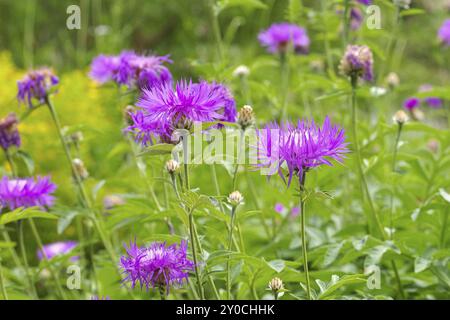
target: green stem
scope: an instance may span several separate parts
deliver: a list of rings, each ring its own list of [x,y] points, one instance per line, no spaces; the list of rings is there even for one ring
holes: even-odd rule
[[[218,15],[215,10],[215,5],[214,0],[210,0],[210,10],[211,20],[214,36],[216,43],[218,53],[218,57],[220,62],[223,62],[224,56],[224,52],[222,39],[221,35],[219,22],[218,17]]]
[[[211,172],[214,185],[215,188],[215,192],[217,197],[221,197],[221,193],[220,188],[218,181],[216,169],[214,162],[212,165],[211,163]],[[222,201],[219,200],[221,199],[218,199],[219,205],[221,211],[224,212],[224,207],[223,209]]]
[[[289,65],[288,56],[287,52],[282,52],[280,55],[280,60],[281,82],[281,106],[282,104],[281,121],[286,120],[287,114],[287,107],[288,103],[287,103],[289,91]]]
[[[17,223],[19,239],[19,244],[22,257],[24,263],[25,271],[29,284],[30,292],[34,299],[38,299],[37,291],[36,290],[33,279],[32,275],[31,275],[27,257],[26,253],[23,228],[23,221],[18,221]]]
[[[60,280],[52,264],[50,263],[43,246],[43,243],[41,239],[35,224],[34,225],[34,221],[30,218],[31,219],[28,219],[32,232],[33,235],[38,245],[39,250],[42,252],[43,259],[51,274],[55,283],[58,292],[63,299],[66,300],[67,298],[63,290],[61,285]]]
[[[65,155],[69,164],[75,181],[82,199],[82,204],[92,215],[92,220],[96,229],[99,234],[101,240],[110,257],[113,264],[115,264],[116,260],[112,245],[108,239],[104,231],[100,222],[100,217],[96,214],[92,208],[89,198],[86,192],[81,178],[73,166],[73,160],[68,146],[65,140],[60,123],[59,118],[53,105],[49,97],[46,97],[45,101],[48,107],[57,130],[58,135],[60,139]]]
[[[0,291],[2,294],[3,300],[8,300],[8,297],[5,284],[5,280],[4,280],[2,264],[1,257],[0,260]]]
[[[228,253],[227,266],[227,300],[231,300],[231,280],[232,282],[231,275],[231,256],[230,258],[232,248],[233,240],[233,233],[236,214],[236,206],[233,206],[231,213],[231,219],[229,228],[228,247],[229,255]]]
[[[247,180],[248,185],[253,199],[255,203],[256,209],[261,210],[261,212],[258,216],[263,227],[268,238],[272,238],[271,237],[270,227],[268,225],[264,216],[264,213],[259,203],[258,202],[258,198],[256,190],[252,180],[247,172],[246,174]]]
[[[5,156],[8,163],[11,169],[12,175],[14,178],[18,177],[18,175],[16,167],[11,155],[8,149],[6,149],[5,151],[4,149]]]
[[[343,48],[345,48],[347,46],[349,38],[349,29],[350,19],[349,15],[350,7],[350,0],[344,0],[344,7],[343,26]]]
[[[443,212],[444,214],[444,218],[443,220],[441,233],[440,240],[440,244],[441,248],[445,248],[446,242],[446,233],[448,221],[449,211],[447,206],[447,210]]]
[[[197,285],[199,293],[201,300],[205,300],[205,297],[203,287],[201,280],[200,275],[198,264],[197,254],[196,249],[196,241],[198,241],[195,234],[194,229],[194,223],[193,211],[189,212],[189,234],[190,232],[191,243],[193,258],[195,273],[197,281]]]
[[[162,285],[157,289],[159,289],[160,297],[162,301],[166,300],[166,291],[164,286]]]
[[[306,217],[305,204],[304,193],[305,189],[306,171],[307,170],[303,169],[303,173],[300,182],[300,191],[299,196],[300,200],[301,230],[301,237],[302,245],[303,259],[305,275],[306,279],[307,297],[308,300],[311,300],[311,293],[309,273],[308,262],[307,250],[306,237]]]
[[[394,146],[393,156],[392,165],[392,172],[394,176],[396,171],[396,162],[398,151],[398,146],[400,139],[403,124],[398,124],[398,128]],[[392,239],[393,223],[393,203],[395,191],[395,176],[393,178],[394,180],[392,184],[393,190],[391,194],[390,201],[390,239]]]
[[[369,190],[368,186],[363,169],[362,164],[362,159],[361,154],[357,132],[356,96],[357,82],[357,77],[352,75],[352,97],[351,101],[352,109],[352,128],[356,158],[356,164],[359,176],[359,180],[361,187],[365,193],[372,217],[374,219],[379,232],[384,239],[385,237],[385,233],[378,215],[375,209]]]

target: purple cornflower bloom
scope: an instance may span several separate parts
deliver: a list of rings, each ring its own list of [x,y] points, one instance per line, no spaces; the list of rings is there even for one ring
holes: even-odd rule
[[[345,54],[341,60],[339,68],[342,74],[351,77],[360,77],[367,81],[373,81],[373,56],[370,48],[364,45],[363,46],[355,45],[348,45]]]
[[[60,241],[62,242],[58,242],[47,244],[43,246],[43,250],[38,250],[37,254],[38,260],[42,260],[46,257],[49,260],[55,257],[56,256],[67,254],[73,250],[78,244],[76,241]],[[71,261],[75,260],[73,258],[77,258],[78,257],[73,257]],[[45,252],[45,256],[44,255]]]
[[[352,8],[350,12],[350,26],[352,30],[358,30],[361,26],[364,20],[363,14],[362,13],[360,9],[355,7],[356,8]]]
[[[438,32],[438,37],[441,42],[446,46],[450,46],[450,19],[446,19],[440,28]]]
[[[276,203],[274,207],[275,212],[279,213],[279,214],[283,213],[283,212],[285,208],[283,204],[281,203]]]
[[[312,121],[298,121],[297,125],[287,122],[280,126],[274,122],[263,129],[257,131],[258,141],[258,167],[268,169],[267,175],[272,175],[277,173],[284,179],[282,168],[287,167],[289,180],[286,185],[290,185],[292,177],[297,174],[300,180],[303,173],[309,169],[323,165],[327,165],[332,166],[331,159],[341,162],[344,154],[348,152],[344,130],[337,126],[332,125],[327,116],[322,126],[318,126]]]
[[[7,207],[11,210],[21,207],[30,207],[37,206],[43,208],[52,206],[55,198],[51,195],[56,189],[56,185],[51,182],[49,177],[37,177],[36,179],[30,178],[11,179],[7,177],[3,177],[0,181],[0,207]]]
[[[187,242],[182,240],[180,245],[174,244],[167,247],[166,243],[156,242],[152,243],[149,247],[138,247],[136,243],[131,242],[129,247],[125,246],[127,254],[121,257],[120,266],[126,276],[123,280],[131,283],[133,289],[138,283],[141,288],[146,287],[147,290],[156,287],[164,291],[168,294],[170,286],[181,286],[185,280],[188,281],[188,272],[194,270],[194,263],[187,258]]]
[[[422,100],[430,107],[433,108],[441,108],[443,104],[443,102],[440,98],[436,97],[427,97]],[[419,92],[428,92],[433,90],[433,86],[429,84],[425,84],[421,86],[420,85]]]
[[[357,0],[358,2],[362,4],[367,5],[367,6],[372,4],[372,0]]]
[[[170,84],[165,83],[148,89],[144,89],[142,94],[137,104],[140,109],[134,113],[130,114],[133,124],[126,129],[136,135],[136,139],[144,145],[152,144],[152,136],[158,137],[161,141],[170,143],[172,134],[175,129],[185,129],[190,130],[194,122],[222,121],[235,122],[237,113],[234,100],[229,90],[223,84],[210,83],[203,81],[196,83],[188,82],[183,80],[176,83],[175,88]]]
[[[406,99],[403,104],[404,108],[410,111],[415,108],[419,106],[420,104],[420,99],[419,99],[415,97],[411,97],[407,99]]]
[[[262,46],[267,48],[270,53],[285,53],[288,49],[289,45],[291,45],[296,53],[301,54],[307,54],[309,51],[310,40],[305,29],[297,25],[288,23],[276,23],[271,25],[268,29],[259,33],[258,38],[259,41]]]
[[[45,103],[45,99],[47,98],[51,91],[53,87],[59,83],[59,79],[53,73],[50,69],[46,68],[41,68],[41,69],[29,71],[26,76],[21,80],[17,82],[18,87],[18,91],[17,98],[20,103],[27,103],[30,108],[34,107],[33,106],[32,100],[35,99],[40,103]]]
[[[11,113],[6,117],[0,120],[0,147],[6,151],[9,147],[13,146],[20,147],[21,143],[21,140],[17,126],[18,124],[18,120],[15,113]]]
[[[117,56],[100,55],[94,59],[91,65],[90,77],[102,84],[110,81],[114,81],[119,85],[125,85],[129,87],[147,88],[152,87],[158,84],[172,81],[172,75],[164,63],[172,63],[168,56],[151,56],[138,55],[133,52],[125,51]]]

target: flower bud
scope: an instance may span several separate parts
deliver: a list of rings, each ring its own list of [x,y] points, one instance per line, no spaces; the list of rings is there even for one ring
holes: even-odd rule
[[[269,288],[275,293],[279,292],[279,291],[284,289],[284,286],[282,280],[276,277],[269,282]]]
[[[73,168],[76,173],[81,179],[85,179],[88,178],[89,174],[82,160],[78,158],[76,158],[72,160]]]
[[[393,119],[397,124],[402,125],[408,121],[409,119],[409,118],[405,111],[401,110],[398,110],[394,115]]]
[[[353,45],[348,45],[345,53],[340,62],[339,69],[342,74],[352,78],[357,78],[359,77],[367,81],[373,81],[373,56],[371,51],[369,47],[365,46]]]
[[[399,86],[400,84],[400,79],[397,73],[393,72],[390,72],[387,76],[385,81],[387,85],[388,86],[392,89]]]
[[[244,65],[239,65],[233,72],[233,76],[236,77],[247,77],[250,73],[250,71],[248,67]]]
[[[244,199],[242,195],[239,191],[234,191],[228,196],[228,200],[231,205],[236,206],[237,206],[242,203],[243,199]]]
[[[21,141],[17,126],[18,124],[18,119],[14,113],[10,113],[6,118],[0,119],[0,147],[6,150],[12,146],[20,147]]]
[[[244,131],[247,127],[254,125],[255,119],[253,109],[252,107],[248,105],[244,105],[238,113],[238,123],[241,127]]]
[[[415,108],[411,110],[412,117],[416,120],[419,121],[421,121],[425,119],[425,115],[423,111],[422,112],[419,108]]]
[[[180,167],[179,163],[176,161],[172,159],[171,159],[166,162],[166,170],[170,173],[168,174],[173,174],[179,171]]]
[[[107,210],[111,209],[117,206],[119,206],[125,204],[125,201],[123,197],[118,195],[108,195],[104,197],[103,202],[104,209]]]

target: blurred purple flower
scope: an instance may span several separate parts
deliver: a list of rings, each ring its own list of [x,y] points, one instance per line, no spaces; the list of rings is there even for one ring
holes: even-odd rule
[[[18,124],[18,120],[15,113],[11,113],[6,117],[0,120],[0,147],[6,150],[12,146],[20,147],[21,143],[21,140],[17,126]]]
[[[300,208],[296,206],[292,208],[291,211],[291,215],[294,219],[296,217],[300,214]]]
[[[25,77],[21,80],[17,82],[18,87],[18,91],[17,98],[20,103],[24,103],[28,104],[29,108],[33,107],[32,99],[36,99],[40,103],[45,103],[45,100],[50,93],[53,87],[59,83],[59,79],[53,73],[50,69],[46,68],[42,68],[37,70],[33,70],[27,73]]]
[[[345,131],[339,127],[331,125],[329,118],[327,116],[322,126],[318,126],[312,121],[298,121],[297,125],[287,122],[280,126],[274,123],[270,124],[263,129],[257,131],[258,139],[258,166],[261,168],[269,168],[268,175],[272,175],[277,173],[284,179],[282,170],[282,166],[286,165],[289,177],[287,184],[289,186],[293,175],[297,175],[301,179],[303,172],[312,168],[324,165],[332,166],[331,159],[341,162],[344,154],[348,152],[347,145],[345,141]]]
[[[267,48],[270,53],[282,53],[288,50],[289,45],[291,45],[296,53],[301,54],[307,54],[309,51],[310,40],[305,29],[297,25],[288,23],[276,23],[271,25],[268,29],[263,31],[259,33],[258,38],[259,41],[262,46]]]
[[[360,9],[355,7],[356,8],[352,8],[350,12],[350,26],[352,30],[356,30],[360,28],[364,20],[363,14],[362,13]]]
[[[56,190],[56,185],[51,182],[49,177],[37,177],[36,180],[32,178],[11,179],[7,177],[3,177],[0,181],[0,207],[7,207],[11,210],[21,207],[30,207],[37,206],[42,208],[49,207],[53,205],[54,198],[51,194]]]
[[[358,2],[362,4],[367,5],[367,6],[372,4],[372,0],[357,0]]]
[[[342,74],[351,77],[360,77],[367,81],[373,81],[373,56],[370,48],[364,45],[363,46],[355,45],[348,45],[345,54],[341,60],[339,68]]]
[[[209,83],[205,81],[198,83],[188,82],[183,80],[176,83],[175,88],[170,84],[162,84],[149,89],[144,89],[142,94],[137,104],[140,109],[135,112],[130,114],[133,124],[127,128],[127,131],[134,133],[136,137],[144,146],[152,143],[152,136],[158,137],[161,141],[170,143],[172,134],[175,129],[185,129],[190,130],[194,122],[223,121],[234,122],[237,114],[234,99],[228,89],[224,85],[215,83]]]
[[[70,252],[78,245],[78,243],[74,241],[60,241],[62,242],[58,242],[47,244],[43,246],[43,250],[38,250],[37,254],[38,260],[42,260],[46,257],[49,260],[55,257],[56,256],[68,254]],[[72,257],[72,261],[76,260],[79,257]],[[44,255],[45,252],[45,256]]]
[[[125,85],[129,87],[149,88],[161,83],[172,82],[172,75],[164,63],[172,63],[168,56],[152,56],[138,55],[133,52],[125,51],[118,56],[98,55],[92,62],[91,66],[90,77],[102,84],[110,81],[114,81],[119,85]]]
[[[102,296],[94,295],[96,296],[93,296],[92,295],[91,300],[110,300],[112,299],[108,296]]]
[[[283,213],[283,212],[285,208],[283,204],[281,203],[276,203],[274,207],[275,212],[279,213],[279,214]]]
[[[427,97],[422,100],[430,107],[433,108],[441,108],[443,104],[443,100],[437,97]],[[429,84],[423,84],[425,85],[421,85],[419,89],[419,92],[428,92],[433,90],[433,86]]]
[[[415,97],[411,97],[405,100],[403,105],[405,109],[410,110],[411,110],[419,106],[420,104],[420,99],[419,99]]]
[[[446,46],[450,46],[450,19],[446,19],[440,28],[438,32],[438,37],[441,42],[442,43]]]
[[[164,290],[168,294],[170,286],[181,286],[184,281],[188,281],[188,273],[194,269],[194,263],[187,258],[187,241],[182,241],[180,245],[174,244],[166,247],[166,243],[154,242],[148,247],[138,247],[137,244],[132,242],[129,247],[125,246],[127,253],[121,257],[120,267],[125,275],[124,282],[130,282],[132,289],[138,284],[141,288],[146,287],[147,291],[150,288],[159,288]]]

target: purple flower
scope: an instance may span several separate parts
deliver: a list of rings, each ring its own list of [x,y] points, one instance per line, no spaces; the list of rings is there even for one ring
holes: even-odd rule
[[[120,85],[125,85],[129,87],[148,88],[152,87],[158,84],[172,81],[172,75],[164,63],[172,63],[168,56],[150,56],[138,55],[133,52],[125,51],[117,56],[113,56],[101,55],[95,58],[91,65],[90,77],[102,84],[111,81],[113,81]]]
[[[15,113],[11,113],[6,117],[0,120],[0,146],[5,150],[12,146],[20,147],[21,143],[21,140],[17,126],[18,124],[18,120]]]
[[[291,217],[295,218],[296,217],[300,214],[300,208],[297,206],[296,206],[292,208],[291,211]]]
[[[7,207],[11,210],[21,207],[30,207],[37,206],[42,208],[49,207],[53,205],[54,198],[52,194],[56,189],[56,185],[51,182],[49,177],[38,177],[35,179],[31,178],[11,179],[7,177],[3,177],[0,181],[0,207]]]
[[[94,295],[96,296],[93,296],[92,295],[91,300],[110,300],[112,299],[108,296],[102,296]]]
[[[429,107],[434,108],[441,108],[443,104],[443,102],[440,98],[436,97],[428,97],[424,99],[424,101]],[[429,84],[425,84],[421,86],[420,85],[419,92],[428,92],[433,90],[433,86]]]
[[[365,46],[353,45],[348,45],[345,54],[341,60],[339,68],[342,74],[351,77],[360,77],[367,81],[373,81],[373,56],[371,51],[369,47]]]
[[[322,126],[317,126],[314,122],[298,121],[297,125],[287,122],[280,126],[274,123],[257,132],[258,138],[258,166],[261,168],[268,168],[267,175],[272,175],[277,173],[284,179],[282,168],[287,167],[289,179],[287,185],[289,186],[293,175],[298,175],[300,180],[304,171],[322,165],[327,165],[332,166],[331,159],[341,162],[344,154],[348,152],[344,130],[337,126],[332,126],[327,116]]]
[[[68,254],[70,252],[78,245],[78,243],[74,241],[60,241],[62,242],[58,242],[47,244],[43,246],[43,250],[38,250],[37,254],[38,260],[42,260],[46,257],[49,260],[55,257],[56,256]],[[76,258],[78,257],[74,257],[72,258]],[[45,252],[45,256],[44,255]]]
[[[283,204],[281,203],[276,203],[274,207],[274,209],[277,213],[281,214],[284,210],[285,208]]]
[[[222,121],[235,122],[237,113],[234,100],[230,92],[224,85],[202,81],[199,83],[188,82],[183,80],[176,83],[175,89],[171,84],[166,83],[144,90],[137,104],[140,109],[134,113],[130,114],[133,124],[126,129],[136,135],[136,139],[144,145],[152,144],[152,136],[158,137],[161,141],[170,143],[172,134],[175,129],[191,129],[193,122]]]
[[[364,18],[360,9],[355,7],[356,8],[352,8],[350,12],[350,26],[352,30],[356,30],[360,28],[364,20]]]
[[[301,54],[305,54],[309,52],[310,40],[305,29],[297,25],[288,23],[277,23],[271,25],[268,29],[259,33],[258,38],[259,41],[262,46],[267,48],[270,53],[283,53],[287,51],[290,44],[296,53]]]
[[[17,82],[18,87],[18,91],[17,98],[20,103],[27,103],[30,108],[34,107],[33,106],[32,100],[35,99],[40,103],[45,103],[45,100],[50,93],[53,87],[59,83],[59,79],[55,76],[51,70],[47,68],[44,68],[36,70],[30,71],[23,79]]]
[[[438,32],[438,37],[441,42],[446,46],[450,46],[450,19],[446,19],[440,28]]]
[[[367,6],[372,4],[372,0],[357,0],[358,2],[362,4],[367,5]]]
[[[410,111],[415,108],[419,106],[420,104],[420,99],[419,99],[415,97],[411,97],[405,100],[403,105],[405,109],[410,110]]]
[[[156,287],[165,290],[168,294],[170,286],[181,286],[185,280],[188,281],[188,273],[194,269],[194,263],[187,258],[187,242],[182,240],[180,245],[175,244],[168,246],[164,243],[156,242],[152,243],[149,247],[138,247],[136,243],[130,243],[130,247],[126,247],[127,254],[121,257],[120,266],[126,276],[123,280],[131,283],[133,289],[138,283],[141,288],[146,287],[147,289]]]

